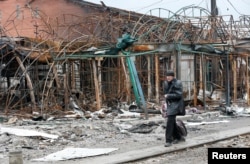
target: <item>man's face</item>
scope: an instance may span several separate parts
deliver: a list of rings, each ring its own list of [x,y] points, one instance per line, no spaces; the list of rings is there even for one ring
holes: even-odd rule
[[[166,76],[166,80],[169,82],[173,80],[174,77],[172,76]]]

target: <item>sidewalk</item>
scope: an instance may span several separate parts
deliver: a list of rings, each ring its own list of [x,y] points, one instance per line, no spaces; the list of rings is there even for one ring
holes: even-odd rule
[[[245,134],[250,133],[250,127],[243,127],[245,128],[240,128],[236,131],[232,130],[227,130],[214,133],[207,135],[192,138],[191,140],[187,139],[187,141],[180,144],[177,144],[170,147],[165,147],[162,145],[152,147],[138,150],[133,150],[131,151],[118,154],[102,156],[97,157],[89,159],[88,158],[81,160],[81,163],[85,163],[98,164],[102,163],[103,164],[114,164],[130,162],[140,159],[151,157],[180,150],[205,144],[230,138]]]

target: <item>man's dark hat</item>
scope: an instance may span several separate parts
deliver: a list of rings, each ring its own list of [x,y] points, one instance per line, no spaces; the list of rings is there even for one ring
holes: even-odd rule
[[[166,72],[166,76],[174,76],[174,71],[173,70],[169,70]]]

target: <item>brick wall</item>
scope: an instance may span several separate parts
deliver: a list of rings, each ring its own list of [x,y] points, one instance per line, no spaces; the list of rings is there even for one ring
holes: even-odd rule
[[[26,5],[29,0],[6,0],[4,1],[0,1],[0,25],[3,29],[1,35],[13,36],[14,37],[20,36],[33,37],[38,37],[44,35],[44,31],[48,32],[53,32],[53,30],[57,30],[56,28],[58,22],[73,21],[71,17],[65,15],[71,15],[84,16],[85,12],[84,8],[80,6],[75,3],[71,3],[66,0],[37,0],[31,1],[30,5]],[[40,14],[43,19],[41,22]],[[33,9],[32,11],[30,7]]]

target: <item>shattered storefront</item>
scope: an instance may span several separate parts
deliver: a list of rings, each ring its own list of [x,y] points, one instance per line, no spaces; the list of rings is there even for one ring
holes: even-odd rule
[[[176,71],[177,77],[183,81],[186,105],[193,106],[201,105],[205,106],[209,105],[228,104],[248,96],[248,51],[236,44],[241,38],[236,31],[240,29],[231,29],[229,25],[237,21],[224,21],[222,16],[211,19],[209,12],[198,7],[191,7],[182,9],[178,14],[168,11],[169,15],[154,16],[137,14],[110,8],[108,11],[87,15],[83,17],[63,14],[59,19],[52,19],[44,15],[31,18],[40,23],[33,27],[36,32],[36,37],[14,36],[8,36],[9,31],[1,27],[0,60],[1,83],[0,90],[0,108],[7,113],[15,111],[24,111],[30,114],[35,111],[52,114],[73,109],[82,115],[89,111],[96,111],[102,108],[117,109],[130,104],[135,104],[145,112],[149,108],[162,101],[162,84],[164,80],[164,74],[167,69],[172,69]],[[8,24],[9,29],[15,29],[19,33],[16,22],[25,21],[25,16],[23,20],[12,18],[12,23]],[[185,14],[187,10],[198,11],[202,14],[197,17],[191,17]],[[163,13],[161,9],[156,10]],[[248,46],[248,42],[243,45]],[[243,104],[248,103],[248,99]]]

